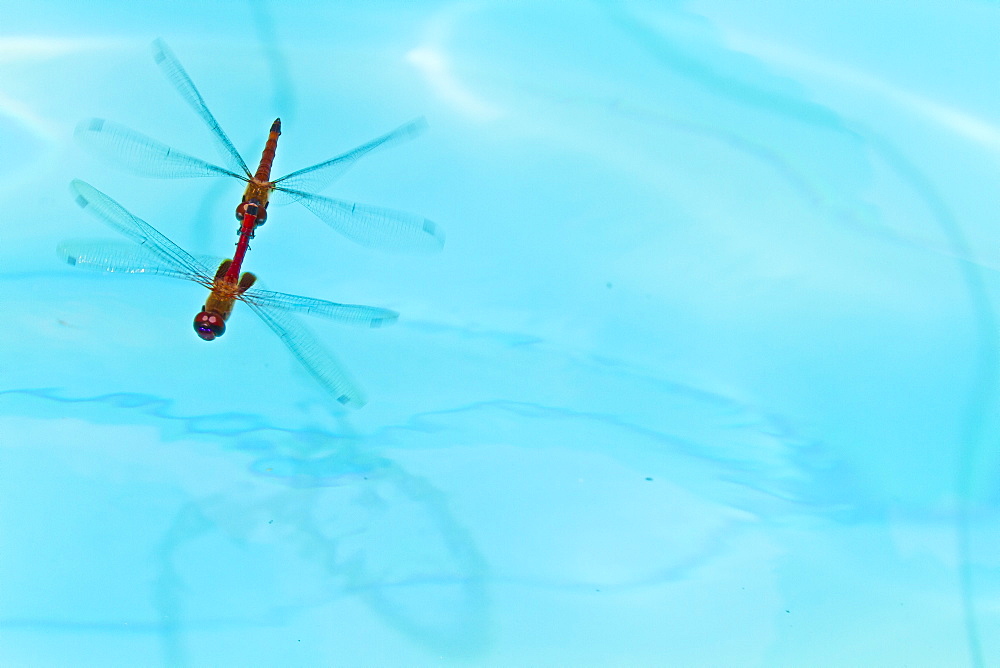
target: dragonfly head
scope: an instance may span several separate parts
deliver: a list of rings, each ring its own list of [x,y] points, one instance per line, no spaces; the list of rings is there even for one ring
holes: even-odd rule
[[[247,214],[255,217],[255,227],[261,225],[266,221],[267,215],[266,206],[262,208],[256,200],[243,201],[236,209],[236,219],[242,222]]]
[[[202,311],[196,317],[194,321],[194,328],[196,332],[203,340],[210,341],[224,334],[225,330],[225,320],[222,315],[212,311]]]

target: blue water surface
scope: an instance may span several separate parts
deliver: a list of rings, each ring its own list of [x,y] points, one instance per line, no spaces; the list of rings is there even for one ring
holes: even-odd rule
[[[0,308],[0,666],[264,666],[983,666],[1000,664],[1000,412],[997,179],[1000,175],[1000,4],[991,1],[821,2],[694,0],[558,2],[36,2],[0,7]],[[365,388],[370,404],[356,412],[337,405],[249,310],[238,304],[225,338],[206,344],[191,331],[205,288],[173,279],[85,272],[60,263],[54,248],[65,239],[115,237],[75,205],[66,185],[82,177],[192,252],[220,256],[233,252],[240,184],[228,179],[159,180],[136,177],[90,155],[72,137],[79,120],[109,118],[206,160],[217,160],[209,133],[156,68],[149,44],[159,36],[169,44],[244,157],[255,162],[274,116],[283,120],[275,174],[317,163],[422,115],[430,127],[422,136],[361,161],[323,194],[422,214],[448,234],[440,255],[391,254],[352,245],[299,206],[272,207],[245,263],[275,290],[398,310],[398,324],[368,332],[309,318],[307,326]]]

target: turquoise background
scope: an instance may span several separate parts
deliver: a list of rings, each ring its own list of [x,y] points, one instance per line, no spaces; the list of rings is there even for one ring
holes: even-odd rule
[[[347,2],[7,2],[0,3],[0,442],[0,664],[7,666],[268,665],[947,666],[1000,664],[998,252],[997,181],[1000,176],[1000,4],[982,1]],[[420,138],[366,158],[323,194],[423,214],[445,228],[447,243],[439,256],[401,255],[367,250],[342,239],[298,205],[272,209],[245,262],[273,290],[395,309],[403,315],[393,328],[361,332],[312,318],[305,323],[367,389],[370,405],[350,413],[333,404],[262,323],[238,305],[224,339],[206,344],[190,328],[206,292],[180,280],[94,274],[59,264],[53,248],[64,239],[115,236],[72,204],[67,183],[84,178],[192,252],[223,256],[233,248],[240,183],[224,179],[153,181],[113,169],[75,144],[72,130],[85,117],[109,118],[204,159],[217,160],[209,135],[152,63],[149,43],[160,36],[170,45],[247,161],[255,163],[273,117],[284,121],[274,174],[317,163],[422,115],[431,127]]]

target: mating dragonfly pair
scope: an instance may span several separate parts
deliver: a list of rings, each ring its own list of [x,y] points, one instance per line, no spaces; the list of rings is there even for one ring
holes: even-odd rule
[[[103,271],[160,275],[190,280],[211,290],[194,323],[197,334],[208,341],[225,333],[225,324],[238,300],[246,304],[275,332],[281,341],[315,379],[342,404],[358,408],[366,403],[360,390],[332,356],[294,318],[293,313],[316,315],[354,326],[377,327],[394,323],[398,313],[377,307],[343,304],[254,288],[256,275],[242,271],[242,264],[256,230],[266,220],[268,203],[298,202],[345,237],[364,246],[388,250],[435,251],[443,248],[444,236],[438,225],[421,217],[388,209],[324,197],[311,192],[325,187],[365,155],[413,136],[423,129],[423,121],[414,121],[337,157],[272,180],[270,174],[281,129],[280,118],[273,123],[257,170],[253,174],[220,126],[179,61],[161,40],[153,43],[154,59],[168,80],[207,125],[228,168],[183,153],[132,130],[102,119],[92,119],[77,126],[77,138],[94,152],[141,175],[165,178],[228,176],[247,183],[235,216],[240,222],[235,254],[211,272],[207,263],[185,251],[146,222],[133,215],[107,195],[77,179],[70,185],[79,206],[130,239],[136,244],[69,242],[59,245],[58,253],[70,264]]]

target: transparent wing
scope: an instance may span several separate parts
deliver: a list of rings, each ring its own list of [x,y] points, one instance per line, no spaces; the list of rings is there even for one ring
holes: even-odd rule
[[[437,252],[443,248],[445,238],[443,230],[435,223],[420,216],[385,208],[329,198],[295,191],[299,202],[332,228],[349,239],[363,246],[385,250],[424,252]]]
[[[363,327],[376,328],[390,325],[396,322],[399,314],[393,310],[362,305],[343,304],[317,299],[258,289],[251,289],[244,293],[240,298],[248,302],[252,301],[261,306],[277,308],[287,311],[327,318],[343,324]]]
[[[286,190],[286,197],[277,196],[275,200],[278,204],[294,201],[299,195],[293,191],[317,192],[325,188],[360,159],[375,150],[389,147],[414,137],[424,131],[427,126],[425,119],[421,118],[410,122],[384,135],[355,148],[348,152],[324,162],[293,172],[274,181],[282,187],[277,190]]]
[[[359,408],[365,405],[366,399],[360,389],[338,362],[292,314],[285,311],[270,309],[259,302],[251,299],[245,302],[275,333],[292,354],[318,383],[340,403],[351,408]]]
[[[161,259],[141,246],[126,242],[86,240],[76,241],[61,242],[57,247],[57,254],[68,264],[98,271],[165,276],[193,281],[209,287],[211,286],[207,276],[195,275],[163,263]]]
[[[79,142],[93,153],[107,160],[113,165],[126,167],[131,171],[142,176],[165,178],[201,177],[226,175],[246,180],[243,176],[224,168],[183,153],[131,129],[104,119],[94,118],[82,122],[76,127],[75,135]]]
[[[185,101],[208,126],[227,165],[234,172],[243,174],[248,178],[252,176],[239,153],[212,114],[192,81],[173,53],[162,40],[158,39],[152,43],[154,60],[166,77],[180,94]]]
[[[130,213],[110,197],[83,181],[76,179],[71,182],[71,190],[75,195],[78,206],[142,246],[149,253],[157,257],[161,263],[183,273],[208,277],[210,275],[205,265],[164,236],[149,224]]]

